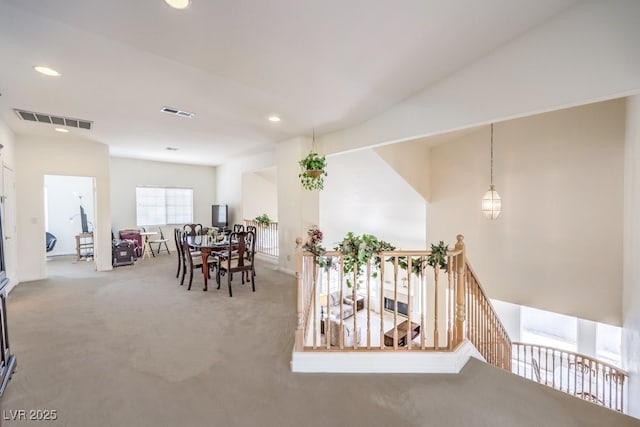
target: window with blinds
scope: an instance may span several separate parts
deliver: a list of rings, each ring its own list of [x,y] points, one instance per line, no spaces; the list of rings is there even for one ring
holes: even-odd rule
[[[136,187],[136,220],[138,226],[149,225],[183,224],[193,222],[193,189],[181,188],[145,187]]]

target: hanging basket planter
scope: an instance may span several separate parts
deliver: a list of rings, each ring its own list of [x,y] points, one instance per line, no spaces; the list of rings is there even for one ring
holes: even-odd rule
[[[308,190],[322,190],[324,187],[324,177],[327,176],[326,167],[326,160],[325,156],[320,156],[312,150],[305,158],[299,161],[299,163],[301,170],[299,176],[302,186]]]

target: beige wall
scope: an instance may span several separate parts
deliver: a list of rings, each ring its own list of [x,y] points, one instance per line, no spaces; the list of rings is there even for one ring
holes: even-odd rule
[[[44,175],[68,175],[94,177],[96,186],[94,244],[95,260],[97,270],[111,270],[111,211],[109,169],[109,155],[108,146],[92,141],[66,136],[28,137],[17,136],[16,141],[17,228],[20,234],[18,245],[18,274],[20,281],[36,280],[46,277],[44,234]]]
[[[430,147],[421,140],[392,144],[376,148],[373,150],[410,185],[426,200],[430,200],[430,174],[428,168],[430,161]]]
[[[622,304],[623,324],[623,333],[622,356],[623,368],[630,373],[630,381],[628,386],[629,396],[634,396],[629,402],[629,413],[640,419],[640,353],[640,261],[640,197],[640,96],[636,96],[629,99],[627,105],[627,119],[625,151],[625,192],[624,221],[625,225],[624,250],[624,287]]]
[[[216,172],[215,167],[189,165],[111,157],[111,177],[112,223],[113,231],[117,235],[118,230],[128,228],[136,228],[136,186],[159,186],[189,188],[194,189],[194,222],[207,226],[211,226],[211,205],[216,203]],[[165,238],[173,238],[164,229]]]
[[[494,182],[503,200],[503,213],[495,222],[484,219],[480,212],[480,200],[489,183],[489,125],[448,143],[433,147],[431,159],[432,177],[431,201],[428,212],[428,236],[431,241],[444,240],[453,245],[452,235],[464,234],[469,258],[491,298],[516,303],[616,325],[621,325],[622,278],[623,160],[625,110],[624,100],[615,100],[496,124],[494,135],[495,167]]]

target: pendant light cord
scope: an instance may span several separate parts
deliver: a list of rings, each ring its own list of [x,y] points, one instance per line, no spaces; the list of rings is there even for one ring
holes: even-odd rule
[[[492,188],[493,186],[493,123],[491,123],[491,133],[490,158],[490,184]]]
[[[315,127],[312,131],[312,151],[317,153],[316,149],[315,138]]]

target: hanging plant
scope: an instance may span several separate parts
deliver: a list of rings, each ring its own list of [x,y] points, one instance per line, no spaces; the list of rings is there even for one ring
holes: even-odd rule
[[[303,187],[308,190],[322,190],[324,187],[324,177],[327,176],[326,167],[326,160],[325,156],[320,156],[312,150],[305,158],[299,161],[299,163],[301,170],[299,176]]]
[[[261,215],[256,217],[254,220],[259,226],[264,227],[269,227],[271,221],[267,214],[265,213]]]

